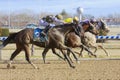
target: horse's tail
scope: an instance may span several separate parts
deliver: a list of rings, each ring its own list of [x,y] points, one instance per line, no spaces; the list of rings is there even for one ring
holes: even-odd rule
[[[12,42],[14,42],[15,37],[17,34],[18,33],[14,33],[10,34],[7,38],[7,40],[6,38],[0,46],[0,50],[1,49],[7,45],[8,44]]]

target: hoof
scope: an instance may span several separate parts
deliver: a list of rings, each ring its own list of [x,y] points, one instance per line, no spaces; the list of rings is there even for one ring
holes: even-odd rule
[[[12,69],[16,69],[16,67],[14,66],[12,66]]]
[[[38,66],[36,69],[40,69]]]
[[[97,55],[94,55],[95,58],[97,58]]]
[[[75,66],[71,66],[71,68],[75,69]]]
[[[107,56],[110,57],[109,53]]]
[[[43,63],[46,64],[50,64],[50,62],[45,62],[47,63]]]
[[[34,67],[34,69],[38,69],[38,67]]]
[[[89,55],[90,58],[93,56]],[[94,57],[96,56],[94,55],[93,55]]]
[[[71,68],[75,69],[75,66],[74,65],[70,65]]]
[[[9,65],[8,63],[7,68],[10,69],[10,64]]]

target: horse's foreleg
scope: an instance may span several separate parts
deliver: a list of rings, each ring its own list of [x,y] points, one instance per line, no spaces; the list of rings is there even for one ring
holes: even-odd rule
[[[44,63],[46,63],[45,60],[46,55],[49,50],[49,48],[45,48],[43,52],[42,51],[42,55]]]
[[[67,51],[67,54],[71,62],[73,63],[73,62],[70,56],[70,51]]]
[[[80,56],[83,57],[83,54],[82,53],[84,48],[82,47],[84,46],[80,46],[81,48],[81,50],[79,56],[80,58]]]
[[[67,51],[72,53],[72,54],[76,61],[77,62],[79,63],[79,61],[75,54],[74,53],[69,47]],[[71,60],[72,62],[72,59]]]
[[[89,53],[95,57],[98,57],[96,55],[91,52],[93,51],[91,51],[84,45],[82,45],[85,50],[89,52],[87,53]]]
[[[11,64],[14,58],[19,54],[22,49],[18,48],[12,53],[12,54],[10,58],[10,61],[8,63],[7,68],[10,68],[11,66]]]
[[[75,68],[74,64],[73,66],[70,60],[70,57],[67,56],[69,55],[64,52],[63,51],[62,49],[61,51],[63,54],[68,63],[71,68]]]
[[[29,49],[29,45],[24,45],[25,56],[27,61],[29,62],[27,63],[29,63],[36,69],[37,69],[36,65],[31,62],[30,58]]]
[[[60,55],[58,54],[54,48],[52,48],[53,55],[54,53],[56,55],[63,60],[65,60],[65,58],[64,58]]]
[[[77,63],[78,62],[79,64],[79,61],[74,53],[71,49],[71,48],[68,47],[61,43],[60,43],[59,47],[60,45],[60,49],[67,50],[69,52],[71,52]]]
[[[98,49],[98,47],[93,47],[95,48],[94,53],[96,53]]]
[[[59,49],[61,49],[61,51],[63,54],[68,63],[69,63],[70,67],[74,68],[76,67],[71,64],[70,59],[67,54],[62,51],[63,50],[67,50],[71,52],[72,52],[70,48],[61,43],[59,43]]]
[[[98,47],[100,47],[102,50],[103,48],[103,51],[107,54],[105,55],[110,56],[110,54],[103,46],[99,44]]]
[[[89,52],[88,51],[88,55],[90,58],[92,54]],[[91,52],[91,48],[89,47],[88,48]],[[95,53],[94,55],[96,55]]]

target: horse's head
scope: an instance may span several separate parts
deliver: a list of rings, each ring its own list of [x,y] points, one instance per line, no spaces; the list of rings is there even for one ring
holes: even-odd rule
[[[84,29],[83,31],[81,24],[80,26],[79,22],[75,22],[77,23],[72,23],[74,24],[73,28],[76,35],[77,34],[79,36],[83,35],[84,33]]]
[[[89,22],[89,24],[88,31],[96,35],[98,35],[99,32],[98,31],[95,26],[94,24],[93,26],[93,24]]]
[[[97,24],[98,26],[97,25],[98,30],[102,30],[108,33],[110,31],[106,23],[101,19],[100,18],[100,22],[99,20]]]
[[[82,25],[84,32],[88,32],[87,31],[92,33],[96,35],[98,34],[98,30],[96,29],[95,25],[94,25],[88,21],[82,24]]]

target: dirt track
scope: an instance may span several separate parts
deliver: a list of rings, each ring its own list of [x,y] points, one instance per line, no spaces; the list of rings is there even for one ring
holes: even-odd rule
[[[49,60],[50,64],[43,64],[43,61],[34,61],[39,68],[40,69],[33,69],[33,67],[25,62],[19,62],[19,64],[16,64],[16,62],[12,65],[16,66],[16,69],[6,69],[6,64],[1,63],[0,66],[0,80],[120,80],[120,61],[118,60],[102,60],[102,61],[100,60],[96,61],[92,60],[90,61],[81,61],[80,64],[75,63],[76,68],[74,69],[69,68],[67,64],[65,63],[67,62],[61,61],[50,61]]]
[[[0,80],[120,80],[120,60],[94,60],[81,61],[80,64],[75,63],[76,68],[75,69],[71,69],[66,62],[62,61],[57,61],[58,59],[59,58],[51,54],[47,54],[47,59],[51,59],[54,61],[50,61],[48,60],[46,61],[51,63],[49,64],[43,64],[43,61],[37,60],[32,62],[34,63],[40,68],[38,69],[33,69],[33,67],[25,61],[20,62],[18,61],[14,61],[16,62],[12,65],[16,66],[16,69],[6,69],[7,63],[0,62]],[[104,44],[105,47],[110,49],[107,49],[110,53],[113,59],[114,58],[118,58],[120,59],[120,50],[118,49],[120,46],[119,44],[120,42],[114,42],[116,43],[112,42]],[[5,60],[9,60],[10,56],[13,51],[14,50],[5,49],[7,50],[2,50],[2,59]],[[41,50],[36,50],[33,58],[32,56],[31,58],[36,59],[40,59],[41,57]],[[24,54],[22,51],[21,54],[16,57],[16,60],[24,60]],[[98,50],[97,54],[103,58],[105,57],[106,58],[105,54],[102,50]],[[116,35],[119,31],[119,29],[117,29],[111,28],[112,31],[113,29],[115,30],[108,35]],[[10,48],[13,48],[13,45],[10,45]],[[50,51],[49,53],[51,53]],[[86,55],[85,53],[84,55]],[[108,56],[107,58],[109,58]],[[109,44],[111,45],[108,45]]]

